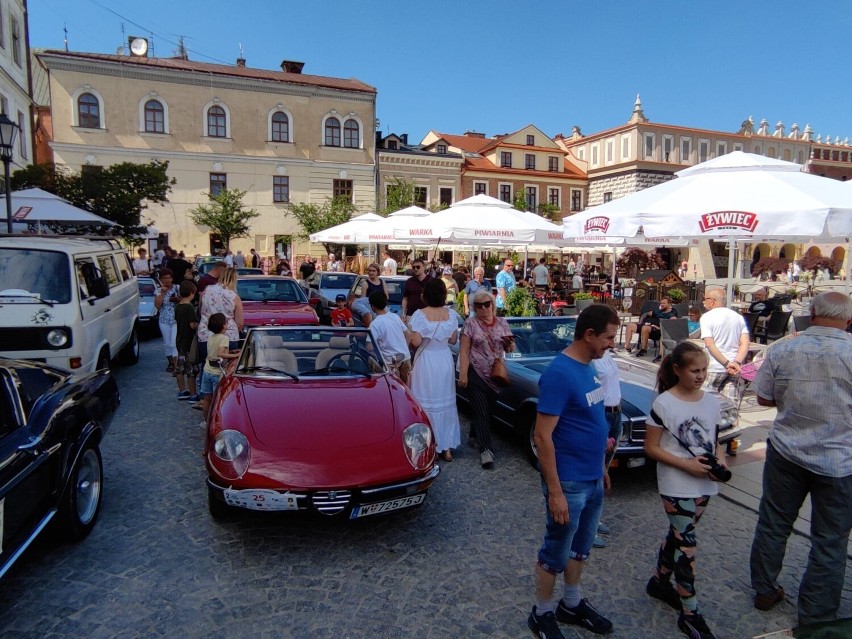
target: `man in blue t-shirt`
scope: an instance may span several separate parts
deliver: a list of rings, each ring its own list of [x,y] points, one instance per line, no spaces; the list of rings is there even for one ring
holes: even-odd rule
[[[516,280],[512,269],[514,265],[512,259],[508,258],[504,261],[502,270],[497,275],[495,281],[497,290],[496,307],[499,315],[505,315],[506,310],[506,301],[507,295],[516,287]]]
[[[604,409],[604,392],[591,361],[602,357],[607,349],[613,348],[619,325],[618,314],[610,307],[596,303],[581,312],[576,321],[574,341],[555,358],[541,376],[539,384],[540,393],[534,438],[537,446],[547,513],[546,533],[536,563],[536,602],[528,619],[528,626],[537,636],[549,639],[563,639],[556,621],[580,626],[599,634],[610,632],[613,624],[597,612],[587,599],[581,599],[579,585],[584,563],[588,559],[597,529],[603,502],[603,491],[610,486],[604,463],[609,428]],[[553,599],[556,577],[563,573],[565,584],[564,596],[558,603]]]

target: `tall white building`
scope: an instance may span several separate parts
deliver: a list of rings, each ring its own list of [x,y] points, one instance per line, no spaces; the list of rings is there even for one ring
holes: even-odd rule
[[[31,96],[30,63],[27,18],[27,4],[25,0],[0,0],[0,111],[20,127],[13,154],[11,170],[12,172],[33,162],[31,111],[32,100]]]

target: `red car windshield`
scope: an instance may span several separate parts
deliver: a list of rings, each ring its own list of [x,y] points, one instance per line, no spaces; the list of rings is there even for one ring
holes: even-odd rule
[[[302,290],[295,281],[288,279],[253,279],[237,280],[237,292],[243,302],[260,302],[269,301],[288,302],[307,303],[307,298]]]

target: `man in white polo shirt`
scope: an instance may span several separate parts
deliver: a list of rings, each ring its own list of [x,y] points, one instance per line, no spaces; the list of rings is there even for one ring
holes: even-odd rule
[[[718,287],[706,290],[703,304],[707,310],[700,318],[701,337],[704,342],[709,358],[708,375],[704,387],[719,391],[734,399],[736,394],[735,384],[731,383],[726,384],[730,377],[738,374],[748,352],[750,341],[748,328],[742,315],[726,307],[726,298],[724,290]]]

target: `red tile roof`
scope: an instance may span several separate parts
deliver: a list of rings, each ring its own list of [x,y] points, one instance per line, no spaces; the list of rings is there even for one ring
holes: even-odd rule
[[[467,152],[477,153],[481,149],[489,145],[493,140],[488,138],[484,138],[471,136],[448,134],[435,132],[436,135],[448,142],[449,145],[463,150]]]
[[[376,88],[356,79],[345,79],[236,66],[200,62],[176,58],[157,58],[108,54],[76,52],[68,52],[60,50],[46,50],[39,54],[44,56],[115,63],[142,67],[201,73],[206,73],[289,84],[303,85],[350,91],[377,94]]]

